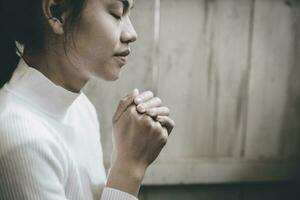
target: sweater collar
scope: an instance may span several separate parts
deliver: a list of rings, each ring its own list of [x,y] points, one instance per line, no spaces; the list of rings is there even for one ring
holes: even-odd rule
[[[36,69],[28,66],[26,62],[21,58],[18,64],[16,69],[6,87],[17,94],[16,95],[20,96],[34,106],[45,112],[50,115],[57,118],[63,118],[71,105],[83,92],[75,93],[68,90],[60,86],[55,84],[50,80],[46,76]]]

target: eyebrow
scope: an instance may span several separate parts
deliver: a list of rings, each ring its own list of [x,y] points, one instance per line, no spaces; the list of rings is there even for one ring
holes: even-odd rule
[[[121,1],[124,7],[124,11],[127,12],[129,8],[130,4],[128,0],[118,0]],[[133,3],[130,8],[130,10],[134,8],[134,1],[132,1]]]

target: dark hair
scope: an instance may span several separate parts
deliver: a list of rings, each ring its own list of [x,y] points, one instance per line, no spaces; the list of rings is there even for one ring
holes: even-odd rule
[[[21,44],[37,50],[43,47],[43,21],[44,19],[42,9],[42,0],[0,0],[0,26],[3,30],[0,30],[0,88],[9,80],[18,63],[20,58],[16,53],[17,49],[15,42],[16,41]],[[67,41],[73,30],[74,26],[79,20],[85,4],[85,0],[63,0],[65,10],[69,12],[64,27],[68,31],[65,31],[65,41]]]

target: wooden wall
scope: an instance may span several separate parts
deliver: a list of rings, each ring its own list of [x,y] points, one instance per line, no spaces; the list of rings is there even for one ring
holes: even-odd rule
[[[292,183],[253,183],[251,184],[243,184],[209,185],[188,185],[166,186],[152,186],[142,187],[139,198],[141,200],[299,200],[300,195],[299,190],[299,185]]]
[[[137,0],[132,15],[133,22],[139,35],[139,39],[132,47],[131,63],[123,69],[122,75],[117,82],[109,83],[99,80],[93,80],[84,89],[97,109],[101,125],[101,133],[106,165],[109,166],[111,147],[111,118],[120,98],[136,87],[142,90],[151,90],[163,100],[164,104],[170,107],[177,126],[159,158],[146,174],[144,185],[230,183],[294,180],[299,169],[300,141],[300,28],[300,2],[296,0]],[[154,194],[151,198],[141,197],[145,199],[169,199],[176,194],[177,189],[183,193],[192,190],[201,196],[206,189],[213,196],[206,198],[205,193],[202,199],[219,199],[212,193],[228,193],[228,199],[264,199],[251,197],[239,198],[239,191],[247,192],[266,187],[270,192],[280,186],[262,185],[241,186],[230,185],[206,187],[196,186],[179,188],[167,187],[144,187],[142,195]],[[155,197],[156,193],[163,195],[165,191],[169,194],[163,198]]]

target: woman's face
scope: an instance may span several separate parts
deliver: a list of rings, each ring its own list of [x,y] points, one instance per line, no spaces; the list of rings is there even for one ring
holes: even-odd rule
[[[73,36],[74,41],[76,46],[72,52],[76,61],[80,61],[81,69],[88,77],[88,78],[95,77],[101,78],[105,80],[116,80],[119,76],[122,66],[126,64],[128,58],[129,48],[129,44],[137,39],[137,35],[133,27],[129,18],[133,2],[133,0],[87,0],[86,5],[82,12],[82,16],[76,31]]]

